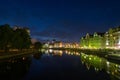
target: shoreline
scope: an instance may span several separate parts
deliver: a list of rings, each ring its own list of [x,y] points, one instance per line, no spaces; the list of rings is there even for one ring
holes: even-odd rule
[[[119,53],[120,50],[105,49],[83,49],[69,48],[45,48],[47,49],[60,50],[64,50],[75,51],[81,53],[82,52],[89,55],[94,55],[105,58],[106,59],[120,60],[120,51]],[[29,51],[15,52],[10,52],[4,53],[0,53],[0,59],[2,59],[14,57],[23,55],[30,54],[38,53],[41,51],[35,50],[27,50]]]
[[[25,51],[23,52],[18,52],[14,53],[16,52],[12,53],[10,52],[4,53],[0,53],[1,54],[3,55],[0,55],[0,59],[4,59],[14,57],[24,55],[30,54],[39,53],[39,51]]]
[[[63,50],[76,51],[80,53],[82,52],[89,55],[95,55],[101,57],[102,57],[108,60],[108,59],[119,60],[120,60],[120,50],[108,49],[83,49],[69,48],[50,48],[48,49],[59,50]]]

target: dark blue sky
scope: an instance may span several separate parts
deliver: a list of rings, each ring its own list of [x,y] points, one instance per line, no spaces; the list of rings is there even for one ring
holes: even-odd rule
[[[32,38],[36,38],[40,40],[53,39],[63,40],[66,41],[79,41],[80,37],[85,35],[88,31],[89,33],[98,32],[102,32],[107,31],[110,27],[114,27],[120,25],[120,0],[0,0],[0,23],[1,25],[7,23],[11,25],[12,26],[16,25],[21,26],[26,26],[30,28]]]

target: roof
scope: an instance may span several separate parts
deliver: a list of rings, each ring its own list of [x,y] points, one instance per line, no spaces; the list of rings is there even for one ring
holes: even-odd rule
[[[98,35],[103,36],[105,35],[105,33],[97,32]]]

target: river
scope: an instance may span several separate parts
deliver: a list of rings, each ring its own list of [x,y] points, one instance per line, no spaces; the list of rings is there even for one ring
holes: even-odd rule
[[[40,53],[27,55],[9,58],[10,59],[1,59],[0,62],[0,80],[120,80],[120,63],[116,61],[109,61],[103,58],[98,57],[93,55],[88,55],[84,53],[73,52],[69,51],[53,50],[42,50],[42,52]]]

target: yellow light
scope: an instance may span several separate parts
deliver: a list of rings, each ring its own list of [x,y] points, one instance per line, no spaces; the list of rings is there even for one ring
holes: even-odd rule
[[[91,60],[91,58],[88,59]]]

